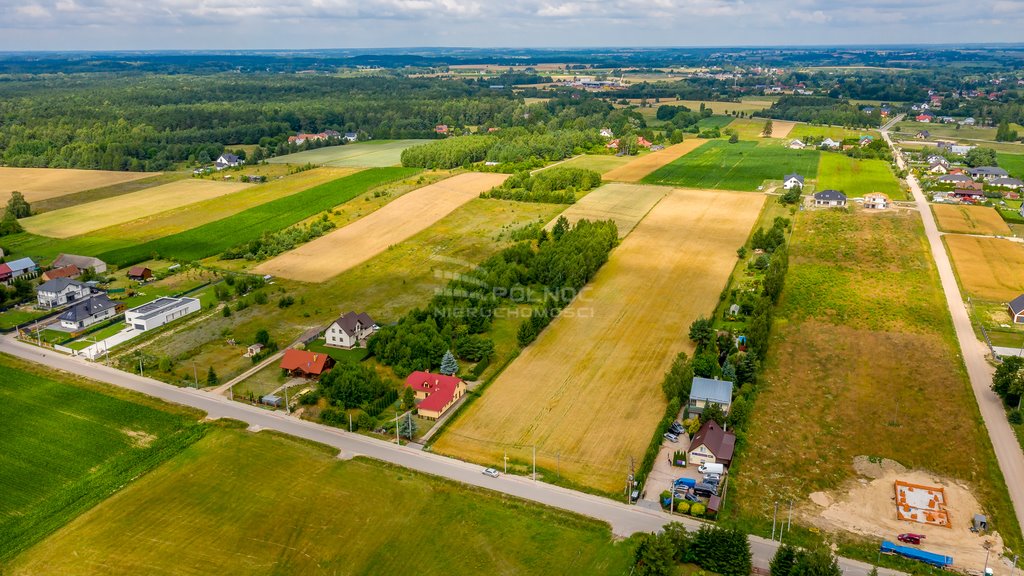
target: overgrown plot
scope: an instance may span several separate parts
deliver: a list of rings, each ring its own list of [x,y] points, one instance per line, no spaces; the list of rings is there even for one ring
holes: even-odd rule
[[[337,167],[384,167],[401,165],[401,152],[408,147],[429,142],[429,140],[407,139],[409,140],[379,141],[372,141],[320,148],[272,158],[267,161],[271,163],[305,164],[309,163]]]
[[[852,197],[860,197],[873,192],[885,193],[894,199],[902,199],[906,197],[888,162],[877,159],[857,159],[835,152],[823,152],[820,157],[817,173],[817,190],[833,189],[839,190]]]
[[[743,141],[731,144],[723,140],[714,140],[708,142],[696,150],[646,176],[642,181],[646,183],[702,188],[753,191],[769,179],[780,180],[785,174],[795,172],[810,178],[816,177],[819,152],[814,150],[793,150],[781,145],[778,141],[753,142]]]

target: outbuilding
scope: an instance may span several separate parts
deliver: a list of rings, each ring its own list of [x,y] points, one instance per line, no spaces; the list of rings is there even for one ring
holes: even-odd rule
[[[1011,301],[1008,305],[1010,314],[1015,324],[1024,324],[1024,293]]]

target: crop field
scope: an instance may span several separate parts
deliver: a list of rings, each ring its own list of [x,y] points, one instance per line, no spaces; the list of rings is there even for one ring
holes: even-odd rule
[[[1010,236],[1012,233],[1009,227],[996,210],[991,207],[941,204],[933,204],[932,207],[939,229],[946,232],[969,234],[994,235]]]
[[[567,208],[558,216],[565,216],[571,224],[583,219],[594,221],[611,219],[616,223],[619,237],[622,238],[629,234],[644,217],[671,189],[666,187],[618,183],[610,183],[601,186]],[[548,223],[549,230],[554,225],[555,219]]]
[[[20,191],[29,203],[119,183],[151,177],[154,173],[45,168],[0,167],[0,204],[6,204],[12,191]]]
[[[4,449],[0,454],[0,483],[4,496],[0,501],[0,564],[106,497],[124,483],[155,466],[181,449],[189,436],[183,410],[166,411],[157,408],[155,401],[145,401],[84,381],[44,371],[6,356],[0,356],[0,370],[4,375],[0,396],[0,419],[4,424]]]
[[[999,166],[1007,170],[1011,176],[1020,179],[1024,179],[1024,153],[1018,154],[1003,152],[997,153],[997,161]],[[1021,151],[1024,152],[1024,147]]]
[[[763,140],[761,134],[767,119],[761,118],[736,118],[726,126],[730,129],[736,131],[741,140]],[[773,119],[773,134],[775,121]]]
[[[140,191],[49,212],[20,220],[25,230],[34,234],[51,237],[64,238],[80,235],[103,228],[154,215],[169,210],[238,192],[252,186],[247,184],[186,179]]]
[[[790,252],[790,267],[773,326],[771,343],[745,445],[731,471],[729,516],[740,519],[745,528],[758,534],[770,529],[773,502],[794,500],[798,510],[807,509],[811,492],[838,489],[856,476],[852,460],[858,456],[893,459],[906,466],[968,483],[990,518],[1002,518],[998,525],[1005,538],[1017,531],[1004,485],[963,368],[944,297],[918,215],[891,211],[886,213],[807,211],[797,214]],[[955,438],[958,450],[949,450],[949,438]]]
[[[872,129],[851,129],[835,126],[820,126],[802,123],[798,123],[788,134],[788,138],[798,139],[810,136],[825,138],[829,138],[840,141],[847,138],[859,138],[860,136],[869,135],[875,138],[880,138],[879,131]]]
[[[219,253],[233,246],[258,238],[264,233],[278,231],[347,201],[372,188],[416,173],[418,169],[396,168],[374,168],[334,180],[294,194],[258,205],[228,217],[182,232],[130,247],[103,253],[98,257],[119,266],[131,264],[150,258],[155,254],[167,259],[198,260]]]
[[[819,152],[814,150],[792,150],[783,146],[776,140],[757,142],[743,141],[731,144],[722,139],[708,142],[693,152],[658,169],[642,179],[644,183],[727,190],[754,191],[768,179],[781,179],[784,174],[796,172],[810,178],[816,177]]]
[[[608,525],[367,459],[339,461],[328,448],[267,433],[254,434],[240,430],[215,429],[184,453],[128,487],[20,557],[4,572],[14,575],[61,573],[106,575],[151,573],[172,574],[382,574],[406,571],[413,565],[417,574],[626,574],[633,560],[630,543],[614,543]]]
[[[429,142],[429,140],[408,139],[410,140],[372,141],[320,148],[268,159],[268,163],[305,164],[309,163],[337,167],[379,167],[396,166],[401,164],[401,154],[404,149],[416,145]]]
[[[926,130],[931,134],[930,140],[941,139],[964,139],[995,140],[996,127],[968,126],[959,126],[955,124],[925,123],[910,121],[904,121],[894,127],[894,131],[914,137],[919,131]],[[941,111],[936,114],[942,115]]]
[[[852,197],[860,197],[872,192],[882,192],[897,200],[907,198],[905,194],[887,162],[875,159],[856,159],[842,154],[831,152],[821,152],[818,165],[816,190],[833,189],[839,190]]]
[[[741,102],[729,102],[709,101],[703,102],[706,108],[710,108],[714,114],[728,114],[734,112],[756,112],[762,110],[771,106],[773,102],[769,100],[745,100]],[[670,104],[683,105],[695,111],[699,111],[702,101],[694,100],[678,100]]]
[[[468,406],[433,445],[433,450],[483,464],[499,464],[506,452],[517,463],[531,462],[531,447],[535,445],[538,466],[576,483],[608,492],[619,490],[631,455],[639,461],[647,447],[653,429],[664,413],[666,402],[659,384],[678,351],[693,349],[686,330],[695,318],[712,313],[735,262],[735,249],[744,243],[765,199],[762,195],[675,189],[665,196],[623,241],[586,289],[509,365],[475,402]],[[677,298],[683,285],[688,297]]]
[[[637,159],[626,156],[618,156],[610,155],[584,155],[573,158],[556,165],[562,167],[581,168],[595,171],[603,174],[623,166]]]
[[[1012,241],[1000,239],[966,236],[948,235],[943,237],[952,260],[962,289],[966,296],[992,301],[1008,302],[1024,292],[1024,246]]]
[[[117,183],[31,202],[33,215],[118,196],[135,192],[181,180],[190,177],[184,172],[168,172],[166,173],[150,173],[143,178]]]
[[[685,141],[645,155],[635,158],[628,163],[604,174],[603,179],[607,181],[638,182],[646,176],[656,170],[699,148],[707,140],[699,139],[690,139]]]
[[[401,196],[374,212],[345,226],[272,259],[254,268],[257,273],[268,274],[301,281],[322,282],[368,260],[393,245],[401,242],[427,228],[462,205],[505,181],[509,175],[492,173],[465,173],[424,187]]]

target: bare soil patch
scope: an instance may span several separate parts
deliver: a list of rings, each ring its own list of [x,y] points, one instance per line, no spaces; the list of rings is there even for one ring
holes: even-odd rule
[[[772,120],[772,131],[771,138],[786,138],[797,123],[793,121],[777,120]]]

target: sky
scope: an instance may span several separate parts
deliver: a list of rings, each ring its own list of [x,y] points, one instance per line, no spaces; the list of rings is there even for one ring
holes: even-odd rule
[[[0,51],[44,50],[279,49],[418,47],[723,46],[1021,42],[1024,38],[1024,0],[866,0],[846,1],[822,0],[501,0],[149,0],[0,0]]]

